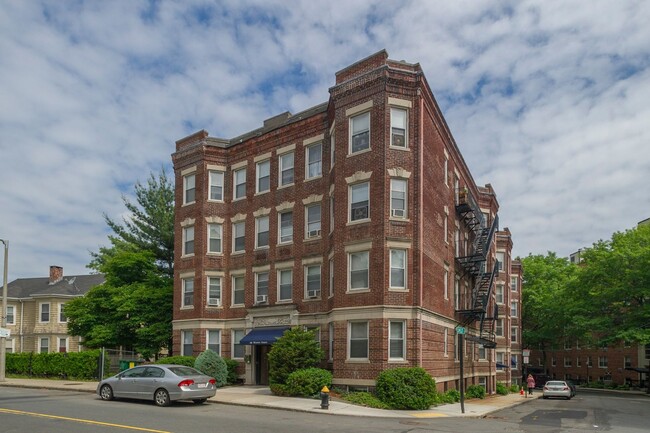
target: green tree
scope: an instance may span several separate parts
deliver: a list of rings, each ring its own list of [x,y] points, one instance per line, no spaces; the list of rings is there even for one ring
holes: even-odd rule
[[[315,339],[315,333],[310,330],[305,330],[300,327],[294,327],[283,334],[273,345],[268,355],[269,361],[269,375],[271,383],[280,384],[285,384],[287,379],[290,374],[298,370],[318,366],[324,355],[319,343]]]

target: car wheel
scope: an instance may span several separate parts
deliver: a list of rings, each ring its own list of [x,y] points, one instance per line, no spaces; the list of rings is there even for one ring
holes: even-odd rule
[[[171,403],[169,394],[166,390],[161,388],[161,389],[156,390],[156,391],[154,395],[154,401],[157,406],[165,407],[170,405],[170,403]]]
[[[200,399],[195,399],[193,400],[194,404],[200,405],[201,404],[205,403],[207,400],[207,398],[202,398]]]
[[[104,400],[109,401],[114,399],[112,388],[109,385],[105,384],[100,389],[100,396],[102,400]]]
[[[543,396],[543,399],[548,399],[548,396]]]

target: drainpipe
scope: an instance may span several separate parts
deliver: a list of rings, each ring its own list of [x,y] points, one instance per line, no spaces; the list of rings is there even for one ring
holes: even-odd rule
[[[419,103],[420,107],[419,120],[419,162],[420,186],[418,189],[418,215],[418,235],[419,255],[418,259],[419,263],[419,309],[420,313],[419,326],[419,335],[420,339],[419,343],[418,364],[422,368],[423,346],[423,338],[422,334],[423,330],[423,317],[422,313],[423,307],[423,224],[423,178],[423,170],[424,140],[423,133],[424,107],[423,96],[420,88],[418,89]]]
[[[24,314],[24,302],[21,298],[20,301],[19,299],[21,306],[20,319],[19,331],[20,339],[20,351],[24,353],[24,336],[23,332]]]

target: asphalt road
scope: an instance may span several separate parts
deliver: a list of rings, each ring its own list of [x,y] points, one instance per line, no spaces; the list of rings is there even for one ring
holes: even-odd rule
[[[619,433],[648,433],[649,427],[650,398],[642,396],[621,396],[581,393],[573,400],[537,400],[495,413],[484,419],[450,418],[416,419],[383,419],[294,412],[217,404],[194,405],[190,403],[180,403],[168,408],[159,408],[148,402],[124,401],[103,402],[92,394],[67,391],[41,390],[0,387],[0,433],[78,433],[99,432],[240,433],[276,432],[291,433],[373,432],[407,433],[444,432],[482,433],[499,432],[543,433],[566,432],[573,433],[607,431]]]

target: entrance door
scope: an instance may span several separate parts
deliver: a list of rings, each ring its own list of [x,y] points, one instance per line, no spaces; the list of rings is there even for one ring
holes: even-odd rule
[[[271,345],[255,345],[255,381],[257,385],[269,385],[269,369],[268,352],[270,351]]]

